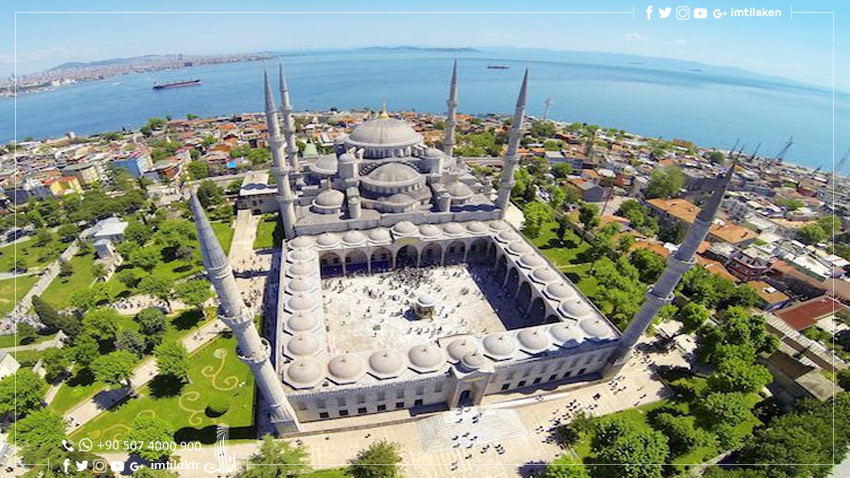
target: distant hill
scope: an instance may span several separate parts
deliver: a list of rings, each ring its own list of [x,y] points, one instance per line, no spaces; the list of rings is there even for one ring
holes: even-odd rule
[[[478,52],[478,49],[466,47],[428,47],[406,46],[382,47],[376,46],[374,47],[365,47],[356,49],[356,51],[412,51],[435,52],[451,52],[455,53],[470,52]]]
[[[122,65],[148,62],[175,58],[177,55],[162,55],[150,54],[141,56],[121,58],[116,58],[86,62],[69,62],[63,63],[52,68],[46,71],[57,71],[92,67]],[[189,58],[184,56],[184,59]]]

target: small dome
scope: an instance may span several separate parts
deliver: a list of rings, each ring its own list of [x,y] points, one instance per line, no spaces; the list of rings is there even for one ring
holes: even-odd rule
[[[584,338],[583,334],[579,331],[577,326],[568,324],[564,322],[560,322],[551,326],[549,330],[550,334],[554,337],[555,341],[565,347],[574,347],[580,345]]]
[[[448,354],[453,361],[460,361],[465,356],[478,350],[478,345],[477,340],[470,338],[462,338],[454,340],[451,344],[448,345],[447,350]]]
[[[295,278],[286,282],[285,289],[296,294],[310,292],[316,289],[318,287],[314,281],[299,277],[300,278]]]
[[[521,267],[532,270],[536,268],[541,267],[545,265],[545,261],[541,257],[536,254],[532,253],[528,253],[521,256],[518,262]]]
[[[528,352],[535,353],[549,348],[551,344],[550,340],[546,333],[539,328],[533,329],[525,329],[520,331],[517,335],[521,348]]]
[[[425,150],[424,157],[432,159],[442,158],[444,155],[444,153],[438,149],[431,147],[430,147]]]
[[[374,182],[389,184],[408,183],[412,181],[421,179],[420,173],[412,167],[402,163],[393,162],[379,166],[369,173],[367,177]]]
[[[505,334],[491,334],[484,338],[483,342],[485,354],[496,360],[502,360],[510,357],[516,352],[516,345],[513,339]]]
[[[381,243],[390,241],[390,236],[387,230],[382,228],[371,229],[367,234],[370,241],[378,243]]]
[[[563,282],[555,282],[546,286],[543,293],[552,300],[562,301],[575,298],[577,295],[574,290]]]
[[[322,368],[318,361],[308,358],[300,358],[291,362],[287,367],[284,376],[285,381],[296,388],[307,388],[317,383],[322,378]]]
[[[423,294],[418,296],[416,300],[419,305],[427,307],[436,305],[436,301],[433,296],[427,294]]]
[[[509,230],[505,230],[497,234],[496,239],[499,243],[507,244],[512,243],[521,239],[521,238],[516,232]]]
[[[441,229],[434,225],[430,224],[426,224],[419,227],[419,231],[422,236],[431,238],[440,236],[442,233]]]
[[[559,279],[559,275],[550,269],[546,268],[540,268],[533,271],[530,276],[533,281],[543,284],[549,283]]]
[[[461,182],[456,182],[451,184],[446,188],[448,193],[455,199],[466,199],[470,198],[473,194],[472,190],[465,184]]]
[[[402,355],[396,351],[392,350],[380,350],[371,354],[368,360],[369,366],[374,375],[380,378],[391,378],[396,377],[400,374],[404,367],[404,359]]]
[[[455,222],[451,222],[443,226],[443,230],[446,235],[453,236],[459,236],[465,234],[465,228],[460,224]]]
[[[315,203],[316,205],[324,207],[341,207],[344,201],[345,195],[340,191],[333,189],[325,189],[316,196]]]
[[[315,330],[319,325],[319,321],[314,315],[308,314],[297,314],[290,317],[285,326],[293,332],[297,333],[300,332],[309,332]]]
[[[433,344],[427,343],[428,344],[419,345],[412,347],[408,352],[408,358],[412,367],[416,370],[422,372],[433,371],[440,367],[444,360],[443,354],[439,348]]]
[[[610,328],[603,320],[596,318],[587,318],[579,322],[579,325],[584,332],[590,337],[597,338],[603,338],[609,336],[611,332]]]
[[[294,357],[307,356],[315,355],[319,349],[319,342],[313,335],[303,334],[295,334],[286,344],[286,350],[288,354]]]
[[[359,231],[354,230],[350,230],[343,234],[342,241],[347,245],[352,246],[363,245],[366,241],[366,236]]]
[[[531,247],[521,241],[515,241],[508,245],[507,250],[508,253],[517,256],[525,254],[532,251]]]
[[[287,269],[287,273],[291,276],[295,277],[304,276],[308,276],[312,275],[315,271],[315,264],[310,262],[299,262],[292,265]]]
[[[356,162],[356,156],[350,152],[346,152],[339,156],[339,162],[344,163],[351,163]]]
[[[310,260],[315,258],[315,252],[311,249],[303,248],[293,250],[287,255],[287,259],[293,262],[296,262]]]
[[[363,360],[352,354],[345,354],[334,357],[328,364],[328,370],[332,379],[339,384],[355,382],[364,372],[365,366]]]
[[[402,236],[410,235],[414,235],[418,232],[418,228],[411,222],[407,221],[400,221],[393,226],[391,230],[394,234]]]
[[[338,169],[338,164],[336,156],[332,155],[324,155],[326,156],[321,156],[308,166],[311,171],[322,175],[331,176],[336,174]]]
[[[488,227],[483,223],[479,221],[474,221],[467,223],[466,227],[468,231],[477,234],[482,234],[488,231]]]
[[[339,236],[327,232],[320,235],[316,241],[319,246],[325,248],[331,248],[339,245],[340,241]]]
[[[570,299],[562,302],[558,307],[558,311],[563,315],[574,318],[582,318],[592,314],[593,312],[589,305],[580,299]]]
[[[317,303],[313,295],[303,294],[302,295],[292,296],[286,303],[286,309],[295,312],[302,312],[311,310],[317,307]]]
[[[480,352],[476,351],[466,355],[462,358],[461,362],[463,366],[469,369],[474,370],[481,368],[486,362],[485,358]]]
[[[508,230],[511,228],[509,226],[506,222],[499,220],[495,221],[489,222],[489,226],[492,231],[497,232],[497,233],[503,231]]]
[[[390,204],[405,205],[414,202],[414,198],[406,194],[402,193],[396,193],[385,200]]]
[[[313,240],[308,236],[299,236],[294,239],[288,242],[287,245],[292,248],[299,248],[308,247],[313,245]]]

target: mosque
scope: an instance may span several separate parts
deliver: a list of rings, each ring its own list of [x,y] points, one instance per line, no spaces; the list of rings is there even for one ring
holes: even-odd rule
[[[303,423],[385,412],[417,413],[477,405],[499,394],[570,382],[594,380],[617,372],[656,312],[672,297],[648,292],[645,307],[623,336],[568,279],[504,219],[519,159],[518,150],[525,122],[529,71],[525,71],[515,109],[501,179],[495,192],[477,180],[463,162],[453,157],[458,87],[456,62],[453,69],[442,150],[427,146],[411,126],[383,111],[336,141],[334,153],[304,161],[298,157],[288,87],[282,69],[280,73],[281,108],[278,112],[268,74],[265,78],[265,106],[280,215],[285,234],[280,262],[272,271],[279,275],[274,338],[262,338],[251,326],[253,316],[240,297],[226,259],[196,198],[191,200],[206,268],[222,303],[220,317],[235,330],[240,357],[251,367],[270,414],[269,419],[279,433],[299,433]],[[674,285],[693,261],[685,255],[671,255],[664,286]],[[465,287],[451,290],[449,283],[465,276],[470,279]],[[698,236],[705,220],[699,219],[688,236]],[[374,277],[371,287],[350,285]],[[477,309],[463,309],[477,300],[482,304]]]

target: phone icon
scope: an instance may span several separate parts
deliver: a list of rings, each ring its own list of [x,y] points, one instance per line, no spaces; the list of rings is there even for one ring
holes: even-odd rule
[[[62,445],[65,450],[68,451],[74,451],[74,448],[73,443],[63,439],[62,441]]]

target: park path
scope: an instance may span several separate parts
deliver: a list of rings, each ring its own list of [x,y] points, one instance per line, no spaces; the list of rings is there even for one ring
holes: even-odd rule
[[[79,250],[79,241],[75,239],[60,255],[60,257],[55,260],[44,269],[40,278],[20,301],[12,312],[13,317],[18,317],[24,315],[30,309],[32,302],[32,298],[36,295],[42,294],[59,274],[61,261],[69,261]]]
[[[65,335],[56,334],[53,338],[37,343],[0,348],[0,351],[11,353],[30,350],[34,350],[38,351],[56,347],[61,347],[63,343],[62,340]]]

